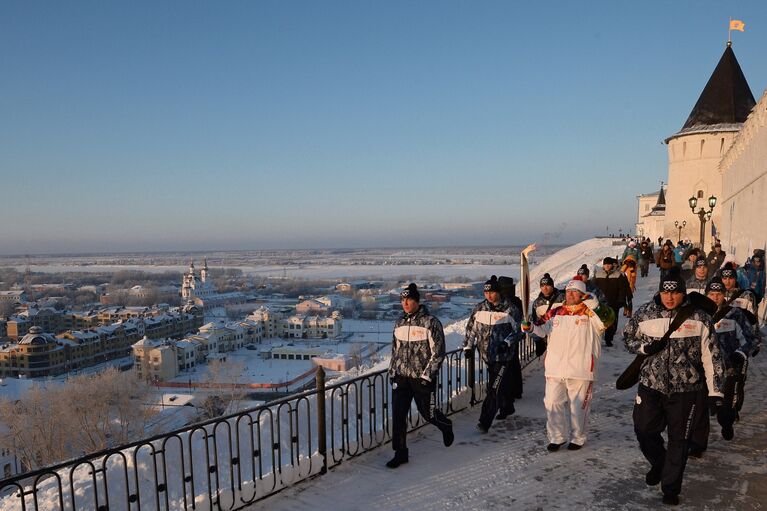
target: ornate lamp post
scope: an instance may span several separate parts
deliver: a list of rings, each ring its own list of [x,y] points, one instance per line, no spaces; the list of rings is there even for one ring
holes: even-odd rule
[[[681,233],[682,229],[686,226],[686,220],[683,220],[681,223],[677,221],[674,222],[674,226],[678,229],[678,243],[681,242]]]
[[[698,215],[700,222],[700,247],[702,250],[704,246],[705,230],[705,225],[708,219],[709,221],[717,201],[716,197],[712,195],[709,197],[708,202],[710,208],[707,212],[702,206],[696,213],[695,209],[697,205],[697,199],[694,195],[687,200],[693,213]]]

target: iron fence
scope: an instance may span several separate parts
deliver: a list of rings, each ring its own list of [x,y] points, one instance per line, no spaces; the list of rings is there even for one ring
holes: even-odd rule
[[[316,388],[225,417],[215,419],[0,481],[0,510],[124,511],[227,510],[241,509],[299,481],[324,473],[330,468],[391,441],[391,386],[385,370],[326,385],[324,370],[317,371]],[[484,395],[486,374],[481,357],[465,359],[459,349],[447,353],[436,387],[436,405],[448,416],[482,401]],[[528,339],[520,343],[520,361],[524,366],[535,358],[534,348]],[[408,425],[413,431],[426,423],[412,407]]]

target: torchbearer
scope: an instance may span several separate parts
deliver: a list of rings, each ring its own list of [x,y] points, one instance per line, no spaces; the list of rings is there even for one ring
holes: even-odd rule
[[[569,440],[568,450],[579,450],[587,440],[587,425],[598,359],[601,353],[600,341],[602,333],[615,319],[612,309],[599,303],[597,299],[587,293],[585,282],[577,277],[568,283],[565,289],[565,304],[550,310],[535,325],[525,321],[522,326],[523,331],[530,331],[540,337],[549,337],[544,363],[546,383],[544,400],[547,416],[548,451],[555,452]]]

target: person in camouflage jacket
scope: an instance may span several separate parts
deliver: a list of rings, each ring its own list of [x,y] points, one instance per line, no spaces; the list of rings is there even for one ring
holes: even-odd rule
[[[498,411],[498,419],[503,419],[515,412],[510,364],[514,357],[518,357],[518,343],[524,337],[520,329],[521,311],[510,302],[502,297],[496,276],[494,274],[484,285],[484,300],[475,306],[467,323],[463,350],[468,359],[472,357],[476,346],[488,370],[488,386],[477,429],[486,433],[493,421],[496,411]]]
[[[536,323],[551,310],[565,303],[565,292],[554,287],[554,282],[549,273],[545,273],[539,282],[540,288],[540,293],[532,303],[531,307],[530,322]],[[546,337],[542,338],[534,334],[530,334],[535,344],[536,356],[542,356],[546,349]]]
[[[719,348],[715,340],[711,315],[697,306],[679,328],[671,334],[667,341],[662,340],[672,320],[683,306],[686,310],[693,295],[687,295],[685,283],[677,271],[669,271],[660,281],[659,291],[651,302],[643,305],[632,315],[623,332],[625,346],[629,352],[648,355],[641,366],[638,392],[633,412],[635,432],[642,452],[652,467],[644,479],[649,486],[661,483],[664,504],[678,504],[688,452],[692,424],[697,424],[701,413],[705,413],[707,386],[710,409],[717,411],[723,404],[724,366]],[[661,433],[667,429],[668,442],[665,447]]]
[[[722,352],[726,370],[724,390],[724,404],[717,415],[717,419],[721,427],[722,437],[726,440],[731,440],[734,436],[733,424],[738,416],[743,402],[748,359],[754,351],[758,351],[761,340],[760,336],[753,329],[743,310],[726,304],[725,287],[721,279],[715,277],[708,285],[706,291],[707,297],[717,304],[718,310],[714,317],[714,324],[717,342]]]
[[[452,423],[436,406],[435,392],[440,367],[445,356],[445,344],[443,328],[439,320],[430,314],[425,306],[420,304],[420,294],[415,284],[410,284],[400,295],[404,315],[396,322],[393,335],[390,365],[388,373],[392,388],[392,447],[395,453],[394,458],[387,463],[387,467],[394,468],[409,461],[408,449],[406,444],[407,416],[413,400],[424,419],[433,424],[442,432],[444,446],[450,446],[454,440]]]

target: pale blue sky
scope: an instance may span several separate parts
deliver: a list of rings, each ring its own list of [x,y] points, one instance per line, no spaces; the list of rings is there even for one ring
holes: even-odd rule
[[[589,2],[370,2],[364,1],[120,2],[48,2],[0,1],[0,171],[2,178],[0,253],[495,244],[512,244],[543,239],[543,233],[565,232],[559,242],[575,241],[614,228],[634,225],[637,194],[654,191],[666,174],[666,148],[660,141],[680,129],[725,47],[728,16],[745,20],[746,33],[734,33],[734,49],[757,100],[766,86],[767,2],[761,1]]]

